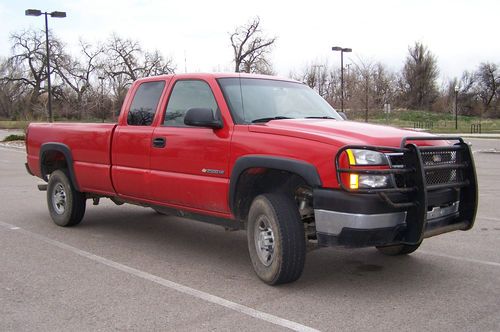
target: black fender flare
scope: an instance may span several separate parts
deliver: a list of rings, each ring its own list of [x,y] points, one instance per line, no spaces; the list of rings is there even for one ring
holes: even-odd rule
[[[307,184],[314,188],[321,187],[322,183],[318,172],[315,166],[309,163],[299,160],[290,158],[278,157],[263,155],[249,155],[238,158],[233,167],[230,178],[229,197],[228,195],[230,209],[235,213],[233,210],[235,206],[236,192],[240,175],[246,170],[250,168],[266,168],[291,172],[300,176],[305,180]]]
[[[40,149],[39,155],[41,175],[42,179],[48,182],[48,172],[44,164],[47,153],[51,151],[55,151],[59,152],[63,154],[66,160],[68,167],[68,171],[70,179],[75,189],[79,192],[79,188],[78,184],[73,167],[73,163],[74,163],[72,155],[70,148],[66,145],[62,143],[53,142],[49,142],[43,144]]]

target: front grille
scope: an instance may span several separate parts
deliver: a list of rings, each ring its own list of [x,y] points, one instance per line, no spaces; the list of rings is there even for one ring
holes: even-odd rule
[[[460,155],[461,151],[438,151],[440,150],[427,151],[423,150],[421,153],[423,164],[426,166],[451,165],[456,164],[461,160]],[[436,185],[448,183],[457,183],[463,181],[463,171],[460,169],[441,169],[437,170],[426,170],[425,173],[427,185]],[[403,153],[391,153],[386,155],[389,157],[391,168],[400,168],[413,167],[410,163],[406,161]],[[397,187],[404,188],[410,186],[412,181],[405,180],[405,176],[396,174],[394,177],[395,184]]]
[[[426,171],[426,183],[429,185],[460,182],[461,180],[461,172],[457,170],[436,170],[432,171]]]
[[[457,151],[423,151],[421,154],[424,165],[429,166],[429,165],[452,164],[456,163],[457,157]]]
[[[421,154],[423,163],[426,166],[451,165],[459,163],[459,153],[462,151],[441,151],[437,150],[431,151],[427,151],[423,150]],[[463,180],[462,169],[441,169],[439,170],[426,170],[425,172],[427,185],[436,185],[448,183],[457,183]]]

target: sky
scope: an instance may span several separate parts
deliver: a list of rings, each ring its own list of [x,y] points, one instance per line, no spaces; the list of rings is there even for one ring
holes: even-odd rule
[[[232,50],[228,35],[238,26],[245,24],[253,17],[260,16],[262,29],[268,37],[278,37],[271,57],[273,65],[279,75],[288,76],[290,72],[299,72],[308,64],[329,63],[340,67],[340,54],[331,50],[332,45],[352,48],[353,52],[344,56],[344,63],[364,61],[382,62],[395,71],[400,70],[408,53],[408,47],[418,41],[426,45],[437,58],[442,82],[460,76],[464,70],[475,70],[481,62],[489,61],[500,64],[500,43],[498,39],[498,21],[500,10],[500,1],[496,0],[416,0],[410,1],[396,0],[304,1],[252,0],[248,1],[222,0],[201,1],[197,0],[120,0],[46,0],[42,1],[0,0],[0,57],[10,55],[9,33],[29,28],[44,29],[43,17],[26,17],[23,10],[30,8],[46,11],[67,11],[67,18],[49,18],[49,28],[64,42],[71,53],[78,55],[78,42],[80,38],[90,42],[105,41],[113,32],[123,37],[138,40],[146,50],[158,49],[164,55],[173,58],[178,72],[193,72],[232,71]]]

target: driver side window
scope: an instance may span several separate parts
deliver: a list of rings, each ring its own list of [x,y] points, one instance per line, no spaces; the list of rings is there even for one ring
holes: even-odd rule
[[[171,93],[166,110],[163,124],[164,126],[187,127],[184,123],[184,118],[188,110],[192,108],[211,108],[216,118],[217,116],[218,107],[211,89],[207,83],[199,80],[183,80],[176,82]]]

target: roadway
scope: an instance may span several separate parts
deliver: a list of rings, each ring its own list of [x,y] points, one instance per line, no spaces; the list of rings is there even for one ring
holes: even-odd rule
[[[304,274],[298,282],[277,287],[266,286],[254,275],[248,255],[245,232],[227,232],[222,228],[175,217],[160,216],[150,209],[127,205],[117,206],[105,199],[96,207],[89,200],[84,221],[78,227],[64,228],[54,226],[47,211],[44,192],[39,192],[35,187],[40,180],[28,175],[24,168],[25,155],[22,149],[0,147],[0,331],[50,330],[55,331],[162,330],[191,331],[320,330],[324,331],[395,330],[484,331],[500,330],[500,217],[498,210],[500,191],[500,153],[500,140],[486,139],[466,139],[473,143],[480,187],[480,207],[475,227],[469,232],[454,232],[425,240],[418,252],[406,257],[386,257],[371,248],[353,250],[332,248],[316,250],[308,253]]]

